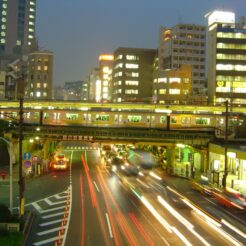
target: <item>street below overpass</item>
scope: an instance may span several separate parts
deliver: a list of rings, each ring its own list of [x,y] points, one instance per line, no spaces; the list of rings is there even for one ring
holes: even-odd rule
[[[99,149],[96,144],[72,144],[73,150],[68,146],[72,143],[67,142],[63,146],[63,150],[70,158],[70,171],[57,172],[57,180],[51,174],[47,179],[55,180],[55,187],[48,187],[52,183],[42,184],[47,190],[47,198],[42,192],[42,197],[37,200],[30,200],[27,209],[31,210],[36,214],[26,245],[53,245],[57,242],[67,246],[75,245],[245,245],[245,222],[246,216],[244,212],[226,210],[211,199],[189,189],[188,180],[167,176],[160,170],[155,170],[151,173],[146,171],[143,176],[126,176],[119,172],[114,173],[101,162]],[[67,222],[63,229],[61,225],[64,211],[68,210]],[[69,209],[65,207],[69,200]],[[53,194],[49,194],[51,189]]]

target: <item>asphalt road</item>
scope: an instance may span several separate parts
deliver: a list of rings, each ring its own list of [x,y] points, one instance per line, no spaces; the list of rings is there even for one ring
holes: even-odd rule
[[[245,213],[227,210],[219,205],[209,197],[205,197],[195,191],[191,190],[187,180],[166,176],[159,170],[154,171],[155,176],[146,171],[144,176],[131,177],[123,175],[121,172],[113,173],[101,162],[99,151],[96,144],[73,144],[73,151],[67,142],[62,147],[66,154],[70,156],[70,170],[63,172],[55,172],[31,181],[26,190],[27,210],[32,210],[36,215],[26,245],[55,245],[56,241],[63,245],[69,246],[96,245],[245,245],[245,227]],[[235,226],[229,228],[228,224]]]

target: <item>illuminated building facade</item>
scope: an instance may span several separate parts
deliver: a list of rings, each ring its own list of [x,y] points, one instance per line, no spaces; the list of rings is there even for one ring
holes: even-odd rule
[[[170,69],[172,70],[180,68],[182,64],[187,64],[192,66],[192,94],[197,95],[206,94],[206,53],[206,30],[205,26],[196,25],[190,24],[179,24],[171,28],[167,28],[161,27],[159,34],[159,47],[158,51],[159,69],[161,71]]]
[[[4,99],[5,97],[5,87],[6,73],[5,71],[0,71],[0,99]]]
[[[207,15],[208,21],[208,89],[209,87],[208,94],[209,100],[215,102],[223,102],[227,100],[233,104],[246,104],[246,29],[245,20],[242,16],[239,23],[235,23],[235,15],[233,12],[219,11],[213,11]]]
[[[157,50],[151,49],[131,48],[127,48],[121,47],[116,49],[114,53],[115,60],[114,61],[112,77],[112,102],[136,102],[140,101],[143,102],[147,101],[151,101],[152,93],[152,89],[153,63],[155,58],[157,54]]]
[[[35,34],[36,12],[36,0],[0,0],[0,54],[9,55],[9,56],[23,52],[23,49],[27,49],[33,45],[35,41]]]
[[[88,100],[91,102],[95,102],[100,101],[100,98],[101,92],[100,90],[100,94],[98,90],[98,94],[100,95],[97,95],[97,90],[96,88],[99,83],[101,83],[100,81],[99,72],[99,68],[95,67],[97,68],[93,68],[88,77],[87,78],[87,79],[89,90]]]
[[[35,99],[52,99],[53,73],[53,53],[48,51],[38,51],[31,53],[28,57],[27,67],[26,82],[26,87],[25,96],[26,98]]]
[[[111,100],[111,86],[112,68],[114,60],[114,56],[111,54],[103,54],[99,56],[99,76],[100,80],[96,81],[96,101],[99,102],[110,102]]]
[[[192,92],[192,66],[183,64],[179,69],[168,70],[164,71],[158,71],[153,74],[157,74],[154,79],[153,88],[153,102],[160,104],[185,104],[189,102],[192,98],[191,96]]]

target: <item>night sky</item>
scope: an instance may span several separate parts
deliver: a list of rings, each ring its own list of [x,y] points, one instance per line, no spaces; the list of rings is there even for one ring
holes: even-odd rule
[[[41,50],[49,50],[54,52],[54,85],[63,85],[65,81],[84,80],[92,68],[98,66],[98,56],[102,53],[111,53],[118,47],[157,48],[158,44],[158,32],[160,26],[171,27],[179,23],[200,24],[206,24],[205,14],[216,9],[233,11],[236,15],[236,21],[241,16],[246,16],[246,0],[37,0],[37,19],[36,32]]]

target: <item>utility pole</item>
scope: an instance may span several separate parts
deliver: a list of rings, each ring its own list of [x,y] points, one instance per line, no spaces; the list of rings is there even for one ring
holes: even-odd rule
[[[23,153],[22,149],[23,133],[23,111],[24,91],[24,81],[25,77],[24,74],[24,70],[22,66],[23,65],[21,62],[20,67],[20,69],[21,73],[17,81],[17,97],[19,101],[19,216],[21,219],[24,215],[24,204],[25,204],[24,200],[25,182],[23,175],[23,157],[22,159]]]
[[[228,173],[228,160],[227,156],[228,144],[228,99],[225,103],[226,107],[225,128],[225,156],[224,173],[223,177],[222,182],[223,189],[226,189],[226,181]]]

